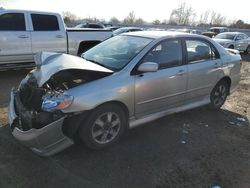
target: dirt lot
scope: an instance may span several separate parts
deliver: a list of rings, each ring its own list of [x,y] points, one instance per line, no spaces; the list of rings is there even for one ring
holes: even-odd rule
[[[0,72],[0,122],[3,126],[0,130],[0,188],[9,188],[58,187],[62,188],[77,187],[116,187],[122,188],[129,187],[186,188],[208,188],[216,185],[226,188],[250,188],[250,129],[249,125],[250,115],[250,55],[243,57],[242,78],[239,89],[230,96],[222,110],[214,111],[204,107],[168,116],[130,131],[126,134],[120,143],[108,149],[101,151],[90,151],[80,145],[75,145],[64,151],[52,157],[44,158],[37,156],[14,140],[7,125],[7,110],[10,88],[17,85],[21,79],[28,71],[16,71]]]

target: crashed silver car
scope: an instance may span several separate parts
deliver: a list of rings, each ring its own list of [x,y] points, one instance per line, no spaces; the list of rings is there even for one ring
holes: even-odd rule
[[[86,52],[80,57],[63,54],[49,53],[41,53],[36,56],[36,68],[29,73],[21,82],[18,88],[12,90],[9,111],[9,121],[13,136],[23,144],[39,155],[46,156],[54,154],[68,147],[74,143],[75,138],[80,138],[87,147],[94,149],[102,149],[118,141],[126,130],[169,114],[191,109],[199,106],[208,104],[217,110],[222,106],[230,92],[234,91],[240,79],[241,58],[237,50],[227,50],[209,38],[198,35],[160,31],[141,31],[143,32],[128,33],[116,36],[107,40]]]

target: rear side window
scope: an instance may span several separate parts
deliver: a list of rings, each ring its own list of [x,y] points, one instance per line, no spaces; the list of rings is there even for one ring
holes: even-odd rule
[[[95,24],[89,24],[89,28],[104,28],[102,26]]]
[[[52,15],[33,14],[31,14],[32,22],[34,31],[55,31],[59,30],[59,26],[58,21],[56,16]]]
[[[173,67],[178,66],[182,64],[182,48],[181,41],[179,40],[168,40],[160,43],[156,46],[143,58],[143,62],[154,62],[159,64],[159,69],[163,69]]]
[[[24,14],[22,13],[8,13],[0,15],[0,31],[24,31],[26,30],[25,25],[25,21]]]
[[[186,40],[186,44],[188,60],[188,63],[196,63],[202,61],[214,59],[217,57],[216,52],[215,50],[211,48],[209,44],[204,41],[196,40]]]

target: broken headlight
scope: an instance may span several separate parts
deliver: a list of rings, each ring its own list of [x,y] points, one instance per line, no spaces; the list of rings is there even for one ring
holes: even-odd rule
[[[56,92],[58,93],[48,93],[44,95],[42,99],[43,99],[42,106],[42,110],[49,112],[52,112],[56,110],[61,110],[65,109],[71,105],[73,101],[74,97],[64,92],[65,93]]]

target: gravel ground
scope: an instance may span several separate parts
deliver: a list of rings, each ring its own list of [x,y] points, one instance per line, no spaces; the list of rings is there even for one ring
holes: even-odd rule
[[[7,108],[11,86],[16,86],[28,71],[16,71],[0,72],[0,124],[4,127],[0,127],[0,188],[42,188],[46,187],[50,188],[89,187],[93,188],[98,187],[117,188],[133,187],[182,188],[208,188],[216,185],[226,188],[250,188],[250,129],[249,125],[250,115],[250,55],[243,57],[242,77],[239,88],[228,99],[222,110],[218,111],[210,110],[207,106],[168,116],[129,131],[117,145],[102,151],[91,151],[80,145],[75,145],[52,157],[44,158],[36,155],[21,145],[13,138],[7,125]]]

